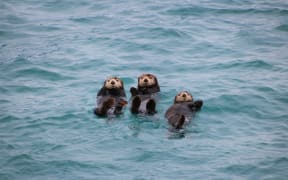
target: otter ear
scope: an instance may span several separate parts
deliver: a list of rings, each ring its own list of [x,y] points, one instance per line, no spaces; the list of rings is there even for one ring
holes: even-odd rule
[[[158,86],[158,80],[156,76],[153,76],[155,80],[155,82]]]
[[[137,78],[138,82],[137,80],[138,90],[140,88],[139,84],[140,80],[140,76]]]
[[[155,84],[158,90],[159,91],[160,91],[160,87],[158,83],[158,80],[156,76],[154,76],[155,80]]]
[[[104,80],[103,85],[104,88],[107,80]]]
[[[174,105],[176,102],[177,94],[174,98]]]

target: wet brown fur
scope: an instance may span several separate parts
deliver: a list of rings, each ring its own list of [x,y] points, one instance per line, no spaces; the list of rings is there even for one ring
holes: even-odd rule
[[[155,75],[151,74],[147,73],[149,74],[143,74],[138,77],[138,83],[137,88],[133,87],[130,88],[130,91],[132,99],[131,112],[136,114],[140,112],[139,109],[140,106],[143,101],[149,99],[146,105],[146,109],[144,113],[150,114],[154,114],[157,112],[156,109],[156,102],[155,98],[152,97],[152,93],[153,94],[160,92],[160,86],[159,86],[157,77]],[[149,78],[153,78],[154,82],[154,84],[152,85],[147,85],[141,86],[139,82],[140,82],[140,78],[144,76]]]
[[[168,120],[168,122],[173,128],[177,129],[181,129],[184,128],[185,123],[186,119],[190,121],[186,123],[189,123],[194,114],[202,108],[203,102],[202,100],[193,101],[193,97],[192,100],[181,102],[177,102],[176,100],[177,94],[174,99],[174,104],[168,108],[168,109],[165,114],[165,118],[169,119]],[[191,97],[193,96],[189,93],[191,96]]]
[[[116,77],[111,77],[113,78],[108,78],[110,79],[117,78],[121,83],[121,87],[114,88],[110,89],[106,87],[105,86],[105,82],[108,80],[105,80],[103,85],[102,87],[97,94],[97,106],[94,110],[94,113],[99,116],[107,116],[108,110],[112,108],[113,107],[115,107],[113,113],[114,114],[121,114],[122,112],[122,108],[128,103],[126,100],[126,96],[124,88],[124,84],[122,80]]]

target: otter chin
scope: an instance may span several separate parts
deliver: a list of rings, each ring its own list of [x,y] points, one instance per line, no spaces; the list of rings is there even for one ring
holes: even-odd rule
[[[158,99],[158,92],[160,92],[160,86],[159,86],[157,77],[155,75],[147,73],[148,74],[143,74],[138,77],[138,81],[137,88],[133,87],[130,88],[130,91],[132,99],[131,112],[135,114],[139,113],[150,114],[154,114],[157,112],[156,109],[156,103]]]
[[[174,100],[174,104],[169,107],[165,114],[165,118],[169,121],[168,122],[173,128],[178,129],[182,129],[191,122],[191,121],[193,117],[197,111],[201,110],[204,101],[200,100],[194,101],[193,98],[192,94],[187,91],[181,91],[175,96]]]
[[[126,94],[125,95],[124,84],[123,82],[120,78],[116,77],[110,77],[105,80],[102,87],[97,94],[97,105],[95,109],[94,108],[94,113],[99,116],[104,116],[121,114],[122,112],[123,107],[127,105]]]

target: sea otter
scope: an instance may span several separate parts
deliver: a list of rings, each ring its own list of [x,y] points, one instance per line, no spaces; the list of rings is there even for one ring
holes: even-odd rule
[[[175,97],[173,105],[169,107],[165,114],[165,118],[167,118],[169,123],[172,127],[176,129],[180,129],[184,128],[184,126],[189,124],[194,114],[202,108],[203,102],[202,100],[193,101],[193,98],[191,94],[187,91],[181,91],[183,92],[179,92]]]
[[[143,74],[138,77],[138,86],[137,88],[133,87],[130,88],[130,91],[132,99],[131,112],[136,114],[138,113],[151,114],[151,115],[156,113],[156,103],[158,96],[158,92],[160,92],[160,88],[156,76],[152,74]]]
[[[121,114],[122,112],[122,108],[128,103],[126,100],[126,96],[124,88],[124,85],[122,80],[116,77],[113,77],[106,79],[103,86],[99,91],[97,95],[97,106],[94,110],[94,113],[99,116],[104,116]]]

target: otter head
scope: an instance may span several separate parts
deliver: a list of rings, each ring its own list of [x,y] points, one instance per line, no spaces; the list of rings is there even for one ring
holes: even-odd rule
[[[112,77],[107,79],[106,79],[104,83],[104,87],[107,89],[121,89],[125,88],[123,86],[123,81],[120,79],[116,77]]]
[[[193,98],[191,94],[187,91],[184,91],[180,92],[175,96],[174,103],[178,103],[189,102],[193,102]]]
[[[151,74],[142,74],[142,75],[138,77],[138,87],[140,88],[144,88],[149,87],[158,86],[158,82],[156,76],[155,76]]]

